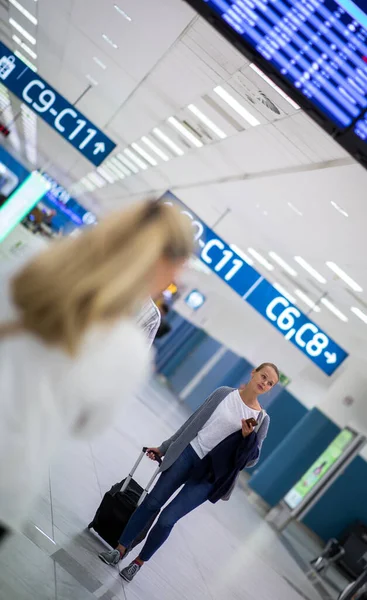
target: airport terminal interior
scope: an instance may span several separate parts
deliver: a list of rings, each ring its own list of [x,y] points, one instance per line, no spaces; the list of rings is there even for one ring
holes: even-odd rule
[[[107,428],[84,441],[67,435],[52,460],[34,506],[20,527],[3,522],[0,496],[0,600],[362,600],[367,598],[367,256],[365,195],[367,184],[367,5],[360,0],[0,0],[0,275],[38,253],[103,227],[104,217],[150,199],[157,207],[175,207],[181,220],[192,225],[194,248],[183,269],[154,298],[150,307],[157,326],[147,343],[152,345],[152,372],[121,405]],[[204,466],[208,453],[214,469],[206,476],[214,486],[216,447],[242,433],[239,447],[257,452],[255,461],[233,462],[237,481],[229,501],[205,502],[178,521],[166,542],[143,566],[134,559],[145,554],[144,540],[114,564],[107,564],[127,524],[119,514],[129,498],[129,516],[141,514],[138,496],[122,483],[130,473],[143,490],[157,469],[141,448],[160,449],[161,444],[188,422],[197,423],[205,400],[220,387],[223,398],[182,447],[170,469],[164,472],[165,451],[153,456],[163,459],[163,479],[189,451]],[[247,418],[203,450],[205,426],[214,432],[213,417],[238,400]],[[251,424],[246,400],[257,380],[260,406]],[[0,365],[0,411],[9,388]],[[36,380],[42,382],[48,367],[38,363]],[[141,508],[155,501],[151,485]],[[7,452],[0,439],[0,472]],[[0,321],[0,362],[4,358],[2,325]]]

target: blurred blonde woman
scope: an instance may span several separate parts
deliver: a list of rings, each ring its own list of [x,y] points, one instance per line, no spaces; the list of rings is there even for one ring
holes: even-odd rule
[[[171,207],[146,201],[110,218],[74,239],[65,239],[52,246],[14,274],[3,277],[0,283],[0,539],[9,531],[22,527],[41,488],[50,460],[62,441],[70,435],[80,438],[86,438],[100,431],[112,421],[119,404],[132,394],[149,373],[150,351],[146,338],[134,318],[149,295],[155,297],[173,280],[192,250],[192,234],[189,222]]]

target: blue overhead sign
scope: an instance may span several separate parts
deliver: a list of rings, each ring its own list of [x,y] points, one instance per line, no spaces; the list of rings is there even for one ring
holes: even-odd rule
[[[81,205],[75,199],[71,197],[67,190],[60,185],[56,180],[47,173],[43,171],[42,176],[50,183],[51,187],[43,201],[47,200],[56,207],[58,213],[63,213],[65,217],[63,226],[64,228],[64,235],[68,235],[75,227],[91,226],[97,224],[97,220],[96,216]]]
[[[98,167],[117,145],[111,140],[61,95],[44,80],[40,77],[21,60],[16,57],[4,44],[0,42],[0,81],[23,102],[27,105],[85,157]]]
[[[204,263],[283,335],[286,339],[292,343],[323,371],[328,375],[332,375],[335,371],[347,357],[348,353],[338,345],[312,321],[286,298],[277,291],[264,277],[248,264],[225,242],[212,230],[190,209],[175,196],[168,191],[163,197],[162,201],[171,204],[177,205],[186,216],[191,220],[197,244],[196,254]]]

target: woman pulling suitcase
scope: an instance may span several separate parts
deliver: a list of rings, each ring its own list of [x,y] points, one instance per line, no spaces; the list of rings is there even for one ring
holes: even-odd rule
[[[259,403],[258,397],[273,388],[279,380],[279,371],[273,363],[264,363],[253,371],[250,382],[239,390],[226,387],[216,389],[199,408],[174,435],[157,448],[148,448],[147,455],[153,460],[164,456],[161,468],[161,476],[152,491],[133,514],[122,534],[115,550],[101,552],[98,557],[108,565],[116,565],[124,558],[133,542],[146,527],[152,518],[182,485],[181,490],[162,512],[148,536],[144,546],[138,557],[128,566],[121,571],[120,575],[126,582],[131,582],[143,566],[167,540],[175,524],[183,517],[208,500],[215,504],[219,499],[228,500],[232,492],[240,472],[244,468],[254,467],[259,460],[262,444],[267,435],[270,419]]]

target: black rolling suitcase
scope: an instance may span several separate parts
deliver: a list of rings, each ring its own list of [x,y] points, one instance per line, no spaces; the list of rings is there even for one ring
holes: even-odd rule
[[[144,499],[159,473],[162,460],[158,457],[156,459],[159,465],[144,490],[133,478],[135,472],[143,458],[148,448],[143,448],[142,452],[133,467],[127,478],[111,487],[111,489],[105,494],[92,522],[88,525],[88,529],[92,529],[109,544],[112,548],[116,548],[120,537],[131,516]],[[144,539],[160,511],[157,511],[143,532],[134,540],[129,549],[133,548],[140,543]]]

